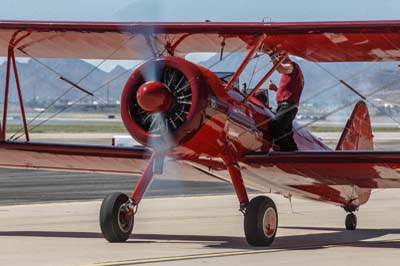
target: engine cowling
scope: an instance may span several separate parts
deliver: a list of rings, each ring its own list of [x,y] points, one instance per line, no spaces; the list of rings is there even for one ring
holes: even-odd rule
[[[208,83],[202,73],[196,65],[184,59],[176,57],[163,57],[156,59],[152,59],[146,62],[134,71],[129,78],[124,87],[121,100],[121,114],[124,125],[133,138],[142,144],[160,150],[166,150],[182,144],[189,140],[198,131],[205,121],[205,113],[209,100],[209,94]]]

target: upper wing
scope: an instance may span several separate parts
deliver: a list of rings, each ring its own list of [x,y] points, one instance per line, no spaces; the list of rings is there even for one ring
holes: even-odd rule
[[[375,61],[400,60],[400,21],[329,22],[273,23],[219,23],[213,22],[191,23],[116,23],[82,22],[43,22],[21,21],[0,21],[0,56],[6,56],[10,42],[23,37],[16,46],[16,56],[25,56],[59,58],[121,59],[144,59],[166,52],[181,56],[191,52],[220,52],[222,48],[226,52],[235,52],[246,51],[256,37],[265,34],[266,38],[264,44],[303,58],[314,61],[338,62],[343,61]]]

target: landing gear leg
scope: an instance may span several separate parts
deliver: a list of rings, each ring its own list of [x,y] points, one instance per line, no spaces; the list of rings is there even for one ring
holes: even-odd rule
[[[248,196],[240,170],[240,167],[237,160],[237,156],[235,152],[234,148],[231,143],[226,143],[225,148],[223,159],[226,166],[230,175],[232,182],[234,188],[240,204],[240,211],[244,213],[247,206],[249,202]]]
[[[243,180],[235,151],[231,144],[227,143],[223,159],[231,177],[234,188],[240,203],[240,210],[244,215],[244,230],[246,239],[249,244],[253,246],[270,246],[274,240],[277,231],[278,223],[278,216],[276,207],[274,203],[270,198],[263,196],[259,196],[249,201],[246,189]]]
[[[125,194],[118,192],[108,195],[104,200],[101,206],[100,213],[100,225],[102,233],[106,240],[110,242],[123,242],[128,239],[132,231],[134,223],[135,208],[139,203],[152,182],[154,175],[154,167],[159,164],[155,164],[156,156],[153,154],[150,159],[147,166],[135,187],[135,188],[130,197]]]

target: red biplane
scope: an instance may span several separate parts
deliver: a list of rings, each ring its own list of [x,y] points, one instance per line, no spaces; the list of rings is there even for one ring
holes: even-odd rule
[[[373,151],[373,138],[368,110],[363,101],[357,103],[335,150],[331,149],[299,124],[294,124],[294,138],[299,148],[296,152],[272,152],[268,126],[275,113],[253,97],[282,61],[276,62],[249,94],[242,94],[234,83],[254,55],[272,48],[283,55],[281,61],[289,54],[315,62],[400,61],[400,21],[277,23],[111,23],[0,21],[0,56],[7,56],[7,71],[0,141],[0,167],[130,174],[142,174],[131,195],[113,193],[104,199],[100,213],[100,224],[103,235],[109,242],[121,242],[127,240],[132,231],[136,209],[154,176],[163,172],[165,157],[174,157],[182,167],[191,167],[193,174],[200,170],[232,181],[244,219],[245,236],[250,245],[265,246],[273,243],[278,225],[278,216],[275,204],[269,197],[261,196],[249,200],[246,187],[262,191],[272,191],[340,205],[348,213],[345,224],[347,229],[355,230],[357,221],[354,212],[369,199],[372,188],[400,188],[400,151]],[[29,56],[35,58],[130,59],[147,60],[133,72],[127,81],[121,96],[121,114],[123,122],[130,135],[144,146],[128,148],[41,143],[30,143],[15,58]],[[210,70],[185,60],[184,56],[192,52],[247,53],[237,70],[229,80],[221,80]],[[26,142],[7,141],[6,135],[8,100],[10,77],[14,72],[25,131]],[[145,162],[147,167],[141,168],[141,162]]]

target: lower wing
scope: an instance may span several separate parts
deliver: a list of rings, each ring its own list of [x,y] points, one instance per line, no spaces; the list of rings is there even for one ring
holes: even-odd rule
[[[11,168],[62,171],[120,174],[129,174],[140,175],[144,170],[151,155],[151,150],[141,146],[136,146],[128,148],[108,146],[86,145],[45,143],[0,142],[0,168]],[[206,181],[217,180],[226,182],[230,180],[228,176],[223,174],[224,171],[219,172],[204,170],[188,162],[184,161],[178,163],[172,160],[166,160],[164,170],[163,177],[169,179],[178,179]]]
[[[400,188],[400,151],[299,151],[297,152],[284,152],[258,153],[246,155],[244,159],[250,170],[262,172],[266,183],[274,178],[274,183],[278,182],[284,185],[309,185],[313,184],[330,185],[353,185],[362,188]],[[145,161],[150,157],[151,153],[149,149],[140,146],[127,148],[104,146],[42,143],[24,143],[4,142],[0,144],[0,168],[17,168],[68,171],[126,174],[141,174],[145,166]],[[198,174],[199,170],[220,179],[229,180],[222,171],[207,171],[188,163],[178,165],[182,167],[191,167],[190,171],[185,174]],[[207,162],[203,162],[203,167],[207,166]],[[213,168],[212,164],[205,168]],[[249,186],[257,189],[261,187]]]
[[[283,178],[281,182],[288,186],[305,185],[344,185],[357,186],[361,188],[400,188],[400,151],[299,151],[290,153],[284,152],[274,152],[267,154],[256,154],[246,155],[245,159],[250,168],[268,171],[268,168],[289,178]]]
[[[143,147],[127,148],[112,147],[106,146],[82,145],[60,144],[32,143],[22,143],[2,142],[0,145],[0,167],[5,168],[19,168],[49,170],[71,171],[88,172],[110,173],[123,174],[140,174],[143,169],[143,161],[147,159],[151,154],[149,150]]]

